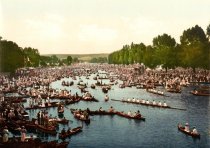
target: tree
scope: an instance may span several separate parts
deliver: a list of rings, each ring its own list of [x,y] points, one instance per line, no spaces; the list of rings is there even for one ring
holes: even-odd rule
[[[26,63],[25,66],[32,67],[38,67],[40,63],[40,55],[38,49],[36,49],[29,47],[27,47],[23,49],[23,50],[25,57],[26,62],[25,60]]]
[[[71,65],[72,61],[73,60],[71,56],[67,56],[66,63],[67,61],[67,65]]]
[[[209,40],[210,42],[210,23],[207,28],[207,33],[206,33]]]
[[[209,58],[208,54],[210,49],[208,47],[208,40],[202,28],[197,25],[196,26],[185,30],[180,38],[181,45],[182,51],[182,65],[186,67],[192,67],[194,70],[195,72],[195,68],[199,68],[198,67],[202,68],[206,68],[209,66],[208,61],[209,63]]]
[[[24,54],[22,50],[22,48],[21,48],[15,43],[11,41],[4,40],[0,40],[1,49],[1,53],[0,55],[1,61],[0,65],[1,67],[1,71],[6,72],[15,72],[16,69],[24,66]]]
[[[167,71],[167,68],[173,68],[175,66],[174,63],[175,59],[173,55],[175,51],[176,43],[175,39],[170,36],[171,35],[164,34],[163,35],[159,35],[153,39],[153,47],[154,47],[156,52],[155,54],[156,56],[154,57],[158,60],[158,64],[160,65],[164,65],[163,66]]]

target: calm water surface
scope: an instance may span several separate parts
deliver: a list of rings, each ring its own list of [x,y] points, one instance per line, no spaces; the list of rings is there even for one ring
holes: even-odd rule
[[[68,126],[59,125],[59,131],[61,131],[63,127],[67,129],[69,125],[72,128],[82,125],[82,123],[75,119],[68,108],[78,108],[85,109],[88,107],[92,110],[96,110],[100,107],[106,110],[113,106],[118,111],[123,111],[127,112],[130,110],[133,112],[140,110],[142,115],[146,117],[146,121],[139,121],[131,120],[117,116],[91,116],[91,123],[88,125],[84,125],[82,132],[65,140],[70,142],[68,147],[79,148],[105,148],[109,147],[120,148],[133,148],[137,147],[154,148],[161,147],[178,148],[198,147],[205,148],[210,147],[210,108],[209,97],[194,96],[189,93],[194,87],[183,88],[182,94],[177,94],[167,93],[170,97],[157,96],[146,92],[145,90],[133,88],[120,89],[118,85],[114,85],[108,93],[110,99],[137,98],[160,101],[166,101],[169,106],[180,108],[186,108],[186,111],[166,109],[162,109],[143,106],[112,101],[104,102],[104,97],[105,95],[98,86],[95,90],[90,88],[91,84],[96,82],[91,74],[90,80],[85,79],[85,77],[81,77],[84,82],[88,83],[88,88],[86,89],[100,101],[98,102],[86,102],[82,101],[76,104],[68,105],[65,109],[65,117],[71,121]],[[183,123],[188,122],[193,126],[195,126],[201,135],[201,139],[194,139],[190,136],[188,136],[178,131],[177,126],[179,122]],[[64,87],[60,85],[63,80],[73,80],[70,78],[65,78],[59,81],[53,82],[51,85],[52,88],[71,90],[72,94],[76,93],[81,94],[76,85],[79,79],[77,79],[72,87]],[[38,136],[45,140],[55,140],[59,137],[47,136],[40,133]],[[57,112],[56,107],[48,110],[53,116],[57,116]],[[31,117],[35,117],[38,111],[30,111]],[[108,83],[108,80],[103,80],[103,83]]]

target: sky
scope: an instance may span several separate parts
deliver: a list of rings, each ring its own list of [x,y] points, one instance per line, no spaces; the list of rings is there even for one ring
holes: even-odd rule
[[[0,0],[0,35],[4,39],[14,41],[21,47],[32,47],[38,49],[41,54],[77,54],[100,53],[109,53],[121,49],[123,45],[142,42],[147,45],[151,45],[153,38],[164,33],[171,35],[178,43],[183,31],[196,25],[196,24],[202,27],[205,32],[207,27],[210,23],[210,0]]]

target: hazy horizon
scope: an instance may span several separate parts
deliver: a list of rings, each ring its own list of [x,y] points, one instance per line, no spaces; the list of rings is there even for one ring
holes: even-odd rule
[[[183,31],[196,25],[201,26],[205,32],[210,20],[210,0],[175,0],[160,0],[156,1],[152,0],[89,0],[37,0],[0,0],[0,35],[5,39],[16,42],[21,47],[30,47],[38,49],[41,54],[86,54],[109,53],[121,49],[123,45],[132,43],[130,42],[138,43],[142,42],[147,45],[152,44],[152,39],[158,35],[166,33],[175,38],[178,43],[179,41],[179,37],[182,35]]]

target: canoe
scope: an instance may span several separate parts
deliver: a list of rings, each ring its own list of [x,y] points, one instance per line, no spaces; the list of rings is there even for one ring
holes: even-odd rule
[[[64,118],[61,119],[59,118],[55,120],[57,123],[64,124],[68,124],[69,122],[70,121]]]
[[[164,96],[165,96],[164,93],[158,90],[152,89],[147,89],[147,92],[159,95]]]
[[[46,127],[42,125],[38,125],[37,124],[36,129],[42,132],[54,135],[56,135],[56,128],[54,126]]]
[[[204,93],[197,91],[198,92],[194,91],[191,91],[192,94],[198,96],[210,96],[210,93]]]
[[[81,100],[79,98],[77,99],[71,99],[65,100],[65,104],[67,105],[77,103]]]
[[[194,138],[200,138],[200,134],[198,134],[200,133],[196,134],[190,131],[189,132],[184,130],[186,128],[184,127],[180,124],[178,124],[178,130],[179,130],[184,133],[193,137]]]
[[[59,104],[59,102],[53,102],[51,103],[46,106],[47,105],[43,106],[40,106],[36,105],[32,107],[25,107],[26,110],[39,109],[49,108],[53,107],[57,107]]]
[[[59,138],[64,139],[68,137],[76,134],[80,132],[82,132],[82,127],[80,126],[75,128],[74,128],[70,130],[69,130],[62,134],[63,133],[59,133]]]
[[[141,116],[129,116],[128,114],[120,112],[116,112],[116,115],[118,115],[122,117],[124,117],[130,119],[142,120],[145,121],[145,118]]]
[[[84,101],[88,101],[99,102],[98,100],[93,97],[86,97],[81,99]]]
[[[77,120],[84,121],[84,122],[89,124],[90,122],[90,118],[85,119],[87,118],[82,118],[79,116],[75,114],[75,109],[70,109],[71,113],[75,116],[73,117],[77,119]],[[82,115],[81,113],[80,115]]]
[[[95,111],[90,111],[89,114],[92,115],[115,115],[115,112],[101,111],[97,110]]]

